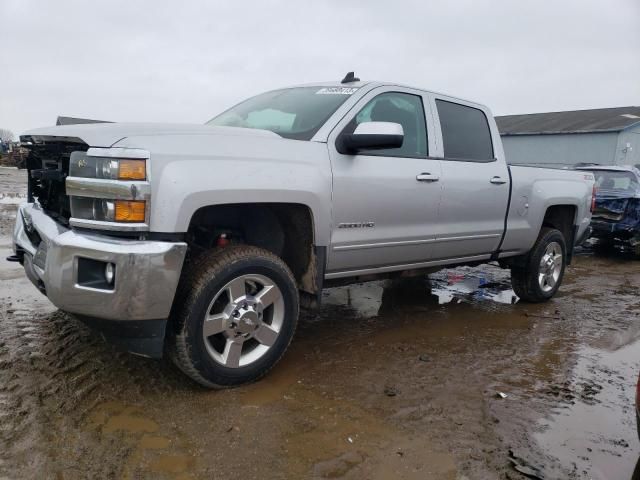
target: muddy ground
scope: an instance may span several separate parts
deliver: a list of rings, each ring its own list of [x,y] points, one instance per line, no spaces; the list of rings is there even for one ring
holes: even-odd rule
[[[508,273],[492,266],[446,270],[427,278],[398,282],[377,282],[327,290],[321,310],[304,314],[289,353],[267,378],[250,386],[224,391],[207,391],[193,384],[167,362],[147,360],[116,351],[77,321],[56,310],[26,279],[19,265],[0,262],[0,478],[229,479],[271,478],[420,479],[630,479],[640,453],[632,401],[640,364],[640,263],[615,252],[599,257],[585,250],[575,260],[556,299],[542,306],[519,303],[509,287]],[[10,254],[10,233],[17,203],[24,200],[24,172],[0,167],[0,257]]]

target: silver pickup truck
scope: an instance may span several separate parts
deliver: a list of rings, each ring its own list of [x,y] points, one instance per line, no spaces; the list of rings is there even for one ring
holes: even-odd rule
[[[393,83],[359,81],[349,74],[342,82],[320,83],[271,91],[246,100],[202,125],[104,123],[53,127],[28,131],[20,139],[30,147],[28,202],[20,207],[15,227],[13,261],[20,261],[32,282],[60,309],[75,315],[130,352],[157,358],[167,353],[184,373],[206,387],[227,387],[254,380],[265,374],[282,357],[294,334],[300,306],[317,305],[323,287],[401,275],[423,275],[447,266],[493,262],[511,270],[514,291],[524,302],[548,301],[558,290],[576,243],[588,233],[593,199],[593,173],[508,166],[491,111],[481,104]]]

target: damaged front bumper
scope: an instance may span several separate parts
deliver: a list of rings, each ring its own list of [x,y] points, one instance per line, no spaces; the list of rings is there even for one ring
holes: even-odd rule
[[[170,312],[187,248],[184,242],[165,242],[122,239],[68,229],[47,216],[37,204],[23,204],[19,208],[13,235],[14,252],[21,261],[30,280],[57,307],[66,312],[74,314],[91,326],[98,328],[108,339],[121,344],[130,352],[155,357],[161,357],[166,323]],[[115,273],[111,283],[101,280],[102,265],[111,264]]]

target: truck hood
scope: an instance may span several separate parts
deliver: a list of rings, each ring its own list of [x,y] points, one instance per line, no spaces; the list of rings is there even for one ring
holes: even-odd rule
[[[195,124],[132,123],[96,123],[94,124],[82,124],[46,127],[28,131],[20,136],[22,142],[40,142],[54,139],[86,144],[91,147],[110,147],[122,139],[132,136],[198,135],[221,135],[228,136],[282,138],[271,131],[245,128],[211,126]]]

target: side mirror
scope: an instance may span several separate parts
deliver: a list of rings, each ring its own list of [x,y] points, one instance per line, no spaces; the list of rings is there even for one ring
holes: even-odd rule
[[[339,136],[336,142],[336,148],[340,154],[354,154],[361,150],[370,150],[394,148],[398,148],[402,146],[404,137],[403,126],[397,123],[387,122],[365,122],[358,125],[353,133],[350,134],[344,133]]]

